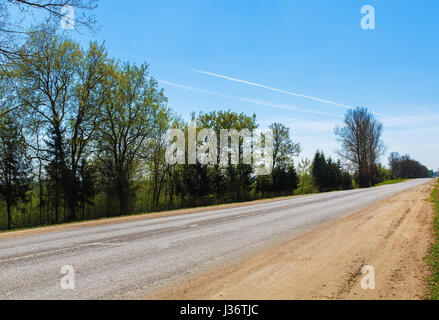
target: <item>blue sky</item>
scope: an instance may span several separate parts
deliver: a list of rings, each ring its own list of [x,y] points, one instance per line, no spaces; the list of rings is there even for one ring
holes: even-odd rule
[[[111,56],[138,63],[146,62],[150,65],[151,75],[161,82],[173,110],[187,119],[191,111],[230,110],[249,114],[256,113],[258,121],[263,128],[273,122],[281,122],[290,127],[294,140],[300,142],[303,150],[301,157],[311,158],[318,148],[335,157],[337,146],[333,132],[335,126],[341,123],[348,106],[368,107],[384,124],[384,140],[389,152],[394,151],[410,155],[433,169],[439,168],[439,89],[439,21],[437,17],[439,2],[435,0],[411,1],[332,0],[272,1],[225,1],[190,1],[101,0],[95,13],[101,29],[95,35],[71,33],[84,44],[93,39],[105,42]],[[363,5],[371,5],[375,8],[376,30],[363,30],[360,26],[362,15],[360,10]]]

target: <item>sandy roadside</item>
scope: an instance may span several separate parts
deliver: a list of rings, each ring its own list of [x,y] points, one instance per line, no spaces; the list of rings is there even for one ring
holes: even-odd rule
[[[427,293],[427,279],[431,272],[425,261],[433,238],[432,221],[434,212],[432,204],[425,200],[429,198],[434,183],[430,183],[409,190],[377,203],[369,207],[327,224],[317,229],[247,258],[240,262],[224,268],[219,268],[194,277],[146,298],[151,299],[424,299]],[[360,271],[363,265],[372,265],[375,271],[375,290],[363,290],[359,283],[364,276]]]

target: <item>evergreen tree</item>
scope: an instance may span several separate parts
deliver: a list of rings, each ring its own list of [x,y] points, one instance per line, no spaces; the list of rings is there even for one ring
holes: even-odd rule
[[[312,163],[312,174],[316,185],[320,193],[321,192],[326,191],[328,187],[329,183],[329,174],[328,165],[326,161],[326,159],[323,152],[317,151],[314,157],[314,159]]]
[[[63,138],[65,130],[59,128],[56,130],[52,128],[49,133],[49,137],[46,141],[47,149],[46,159],[48,159],[48,163],[46,167],[49,182],[47,188],[50,195],[49,199],[54,209],[55,216],[54,223],[60,223],[60,216],[59,212],[61,205],[71,189],[71,186],[74,182],[71,177],[66,163],[66,158],[68,150],[66,146],[66,142]]]
[[[12,117],[12,112],[2,117],[0,124],[0,194],[6,203],[7,213],[8,229],[12,228],[12,207],[17,205],[20,202],[27,202],[27,193],[30,189],[31,177],[31,165],[23,135],[17,122]]]
[[[352,188],[352,180],[350,175],[347,171],[343,170],[342,166],[340,161],[335,162],[330,158],[326,158],[323,152],[317,151],[314,157],[312,165],[312,175],[319,192],[324,192],[336,190],[343,190]]]

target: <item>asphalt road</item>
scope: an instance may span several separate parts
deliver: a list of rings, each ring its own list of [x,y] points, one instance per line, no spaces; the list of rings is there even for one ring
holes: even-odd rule
[[[402,183],[369,189],[334,192],[227,209],[215,209],[201,213],[166,217],[80,228],[71,230],[56,231],[0,240],[0,299],[127,299],[144,297],[154,291],[213,267],[223,266],[288,238],[315,228],[327,221],[338,218],[350,212],[365,207],[394,194],[425,183],[429,179],[419,179]],[[75,289],[61,289],[62,276],[61,268],[66,265],[73,266],[75,277]]]

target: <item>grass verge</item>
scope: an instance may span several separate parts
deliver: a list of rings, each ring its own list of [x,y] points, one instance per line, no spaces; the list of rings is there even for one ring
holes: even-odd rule
[[[386,180],[381,183],[376,185],[375,187],[381,186],[394,184],[404,182],[408,180],[409,179],[395,179],[391,180]]]
[[[432,192],[431,199],[435,207],[436,214],[435,215],[433,224],[435,235],[435,240],[430,252],[429,263],[432,268],[432,276],[430,280],[430,299],[435,300],[439,300],[439,182],[438,182]]]

